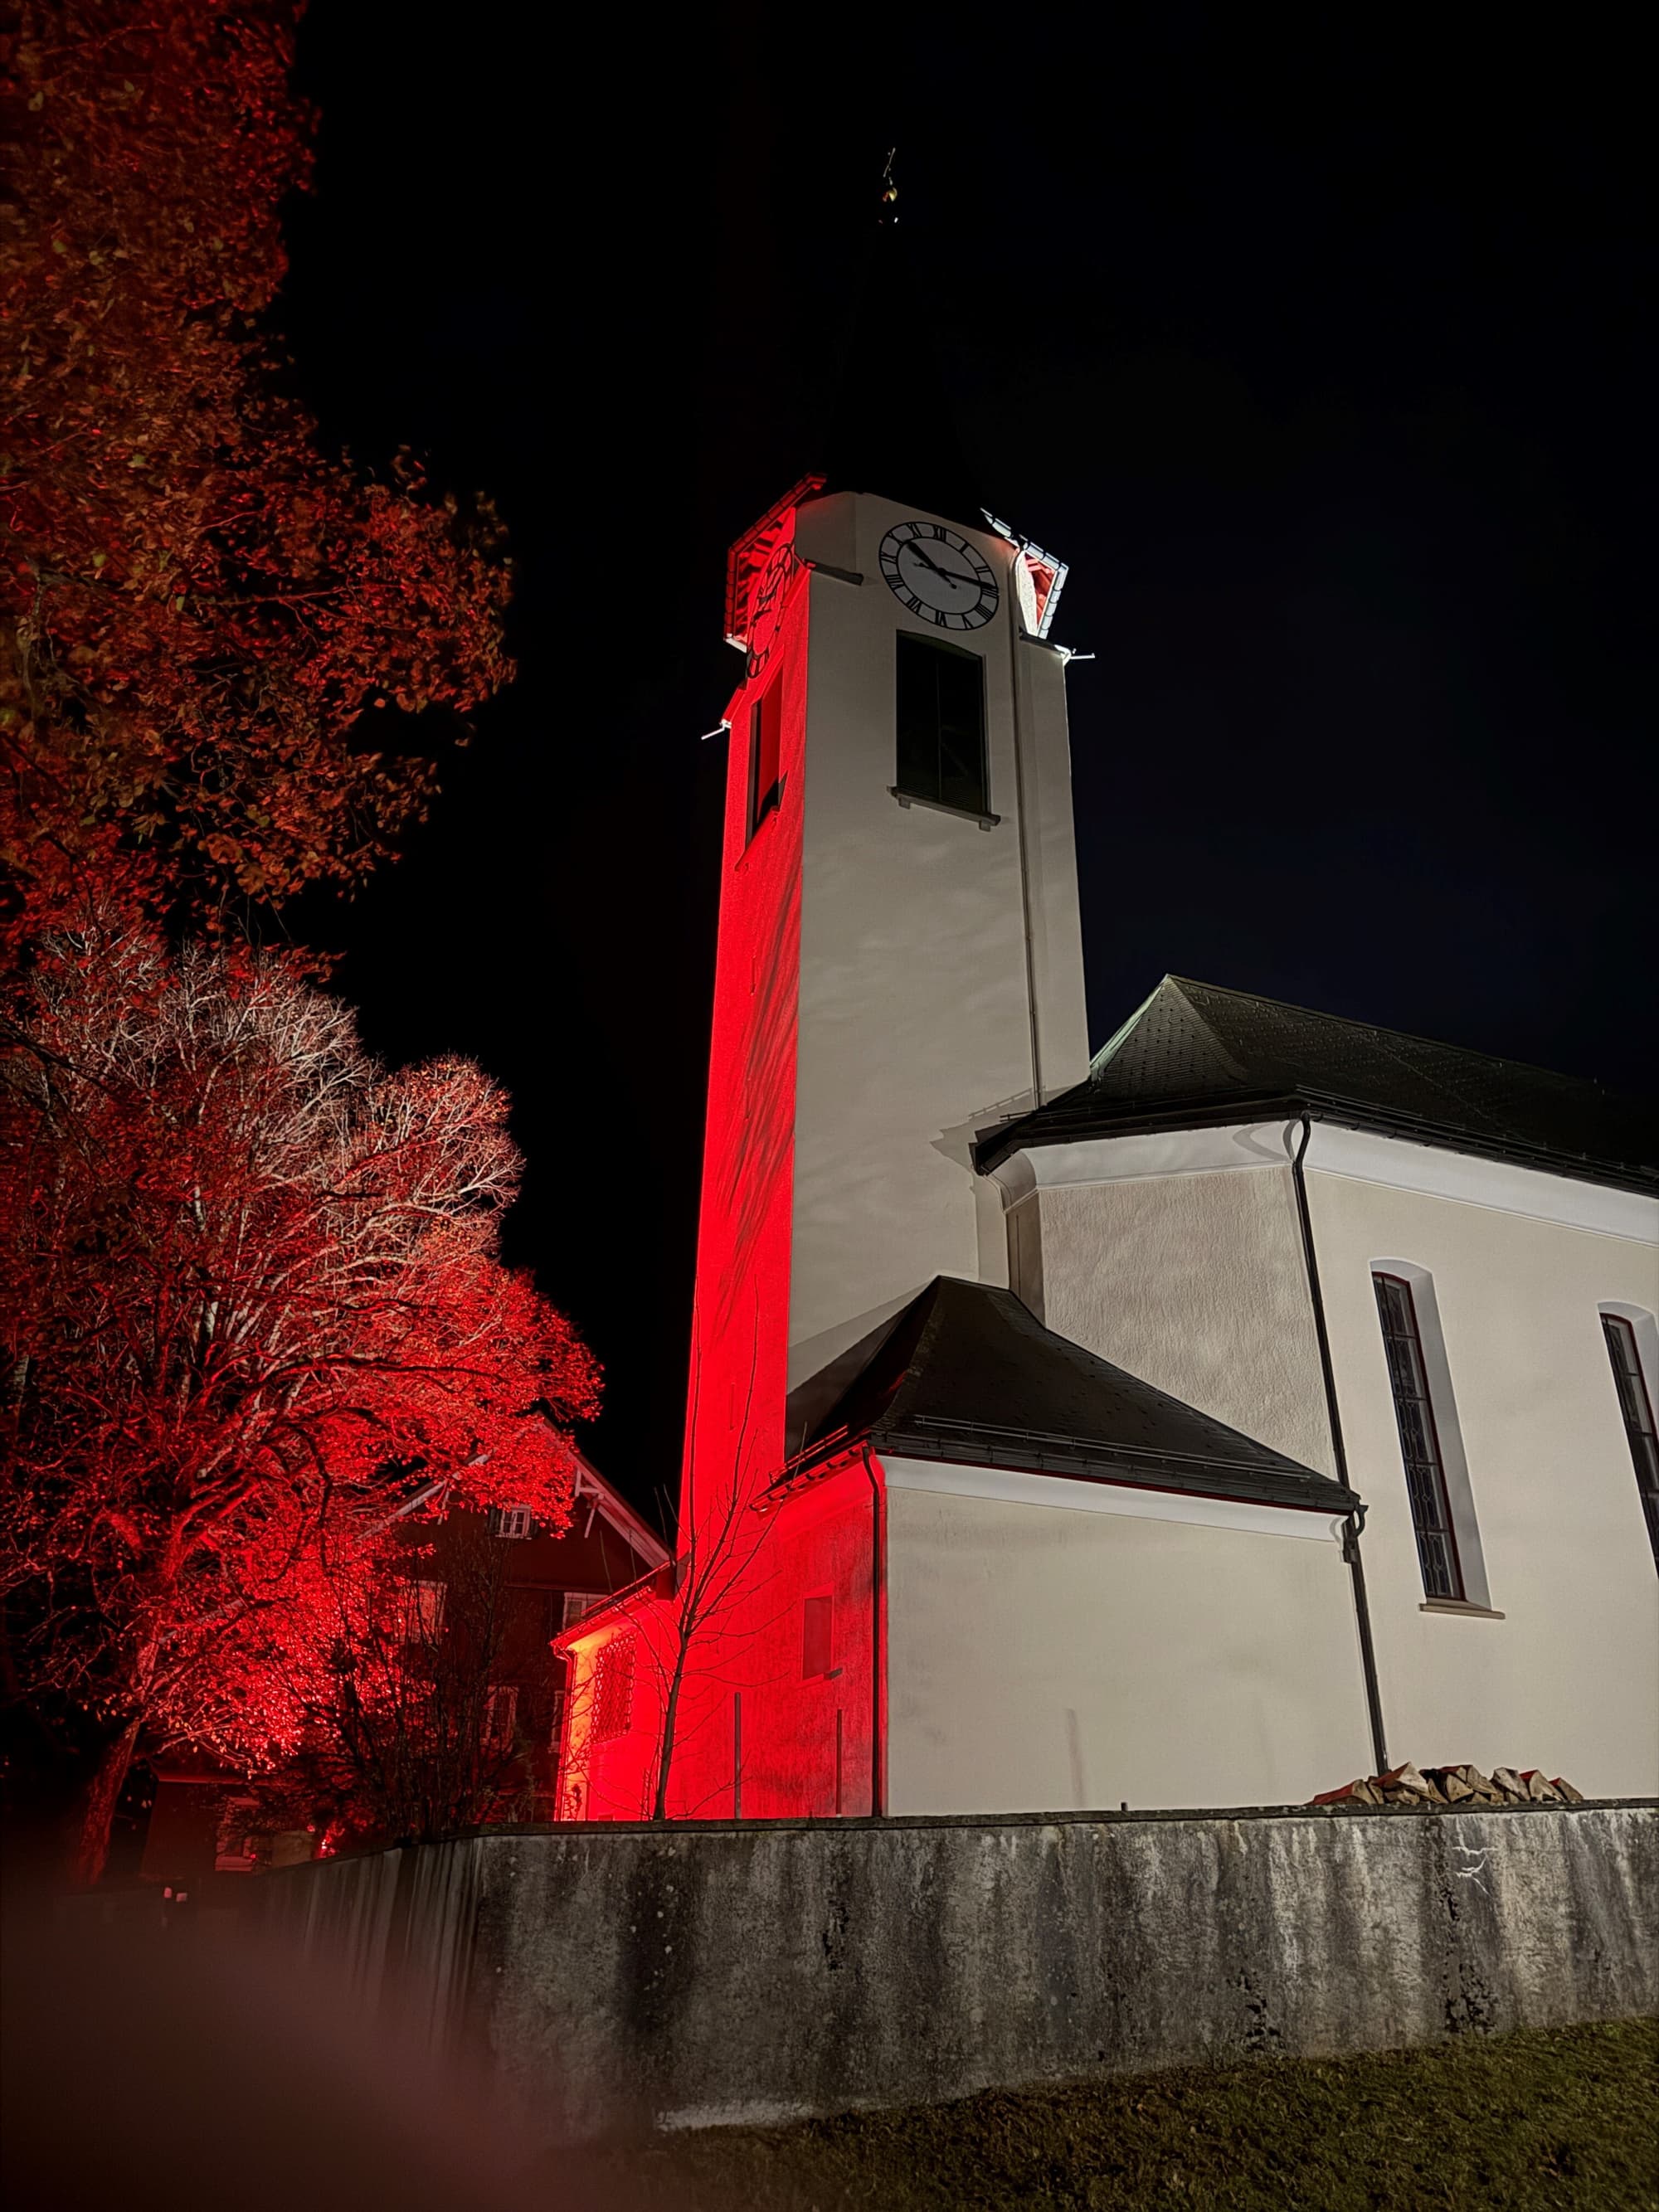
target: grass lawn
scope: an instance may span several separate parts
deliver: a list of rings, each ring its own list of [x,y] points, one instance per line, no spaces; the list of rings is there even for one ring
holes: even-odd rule
[[[988,2092],[945,2106],[851,2115],[774,2130],[713,2130],[604,2158],[581,2178],[596,2203],[730,2212],[838,2212],[844,2207],[883,2207],[889,2212],[1013,2212],[1013,2208],[1219,2207],[1233,2212],[1291,2207],[1359,2208],[1659,2208],[1659,2022],[1632,2022],[1464,2039],[1430,2049],[1328,2061],[1266,2059],[1219,2070],[1187,2070],[1016,2093]]]

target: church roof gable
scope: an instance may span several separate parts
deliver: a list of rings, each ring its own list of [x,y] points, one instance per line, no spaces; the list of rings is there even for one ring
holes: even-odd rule
[[[1230,1117],[1301,1112],[1594,1181],[1639,1190],[1659,1190],[1659,1120],[1651,1106],[1582,1079],[1181,977],[1169,976],[1097,1056],[1083,1081],[1045,1106],[987,1136],[977,1151],[983,1170],[1026,1146],[1066,1142],[1151,1123],[1174,1128]]]
[[[1353,1492],[1046,1328],[1012,1292],[999,1287],[939,1276],[898,1315],[790,1472],[852,1442],[866,1441],[879,1452],[1000,1467],[1340,1514],[1358,1503]]]

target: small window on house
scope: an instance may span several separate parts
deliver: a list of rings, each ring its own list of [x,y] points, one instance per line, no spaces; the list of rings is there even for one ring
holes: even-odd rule
[[[605,1740],[625,1734],[630,1726],[635,1660],[632,1636],[615,1638],[603,1648],[596,1661],[592,1686],[593,1735],[596,1740]]]
[[[1411,1284],[1399,1278],[1376,1272],[1372,1278],[1381,1324],[1425,1591],[1428,1597],[1461,1601],[1465,1594],[1453,1529],[1444,1465],[1429,1388],[1422,1341]]]
[[[419,1580],[406,1584],[404,1597],[404,1632],[410,1642],[428,1641],[440,1635],[444,1620],[447,1587],[441,1581]]]
[[[984,669],[981,659],[963,648],[902,631],[897,636],[896,795],[985,818],[989,811]]]
[[[221,1808],[216,1845],[215,1871],[223,1873],[249,1872],[258,1864],[259,1839],[254,1826],[257,1815],[255,1800],[234,1796],[224,1800]]]
[[[750,731],[748,836],[751,839],[766,817],[780,804],[781,791],[781,684],[775,678],[750,710]]]
[[[494,1533],[500,1539],[512,1540],[526,1540],[532,1534],[532,1517],[529,1510],[523,1508],[502,1508],[496,1510],[494,1517]]]
[[[567,1591],[560,1594],[560,1629],[570,1627],[600,1601],[605,1594],[583,1591]]]
[[[1601,1317],[1619,1402],[1656,1563],[1659,1563],[1659,1444],[1652,1402],[1640,1358],[1635,1324],[1626,1316],[1603,1312]]]
[[[829,1595],[808,1597],[803,1602],[803,1679],[811,1679],[829,1674],[833,1664],[833,1599]]]
[[[519,1692],[516,1685],[492,1685],[486,1692],[483,1731],[486,1745],[493,1750],[503,1750],[511,1745],[516,1723]]]

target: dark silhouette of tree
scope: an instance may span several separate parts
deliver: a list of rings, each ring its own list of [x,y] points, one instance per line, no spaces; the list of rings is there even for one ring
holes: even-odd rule
[[[713,1515],[691,1527],[675,1565],[673,1589],[642,1642],[658,1678],[661,1707],[651,1818],[667,1820],[677,1759],[690,1737],[710,1728],[728,1709],[718,1693],[738,1659],[774,1624],[755,1611],[772,1578],[761,1570],[762,1555],[774,1525],[734,1484]],[[688,1686],[695,1701],[689,1720],[684,1707]],[[741,1791],[734,1747],[733,1795]]]
[[[655,1720],[646,1780],[652,1820],[666,1821],[685,1747],[731,1714],[726,1693],[748,1685],[744,1657],[775,1626],[776,1612],[769,1614],[767,1594],[776,1578],[763,1558],[775,1520],[756,1490],[753,1431],[756,1358],[752,1354],[746,1395],[729,1469],[716,1496],[704,1509],[693,1491],[680,1528],[676,1559],[642,1583],[625,1613],[629,1668],[645,1669]],[[568,1817],[574,1788],[586,1803],[592,1789],[593,1747],[605,1740],[601,1730],[606,1665],[603,1659],[573,1687],[566,1735],[568,1757],[563,1780]],[[700,1339],[694,1329],[691,1430],[696,1433],[701,1391]]]

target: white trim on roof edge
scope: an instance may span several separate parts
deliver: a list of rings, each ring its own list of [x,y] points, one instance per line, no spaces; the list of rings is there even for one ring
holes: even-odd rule
[[[1345,1518],[1311,1510],[1137,1488],[1127,1485],[878,1454],[889,1489],[918,1491],[1214,1528],[1319,1541],[1340,1541]]]
[[[1308,1169],[1426,1195],[1447,1198],[1499,1211],[1647,1243],[1659,1243],[1659,1200],[1571,1176],[1395,1138],[1374,1132],[1315,1121],[1305,1163]],[[1291,1123],[1286,1133],[1299,1132],[1299,1123]]]
[[[1285,1165],[1290,1156],[1285,1148],[1285,1123],[1276,1121],[1136,1133],[1030,1147],[1013,1153],[989,1171],[1004,1190],[1006,1204],[1012,1205],[1037,1188],[1100,1182],[1170,1174]]]
[[[1659,1200],[1559,1174],[1315,1119],[1305,1158],[1306,1169],[1651,1244],[1659,1243]],[[1300,1118],[1105,1137],[1021,1150],[991,1170],[1009,1207],[1037,1189],[1177,1174],[1287,1165],[1294,1155],[1301,1132]]]
[[[633,1552],[653,1570],[667,1565],[671,1556],[659,1536],[599,1472],[579,1447],[571,1447],[579,1467],[574,1502],[579,1506],[585,1496]]]

